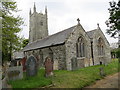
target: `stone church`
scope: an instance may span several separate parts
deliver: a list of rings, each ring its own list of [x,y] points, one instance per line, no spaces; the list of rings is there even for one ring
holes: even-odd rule
[[[29,15],[30,20],[29,25],[29,44],[23,49],[24,53],[27,58],[31,56],[31,55],[35,57],[37,61],[37,63],[39,67],[43,67],[44,66],[43,62],[44,63],[46,57],[50,57],[53,62],[53,69],[56,70],[73,70],[89,66],[102,64],[106,64],[110,62],[111,61],[110,48],[109,42],[107,40],[105,36],[101,30],[98,23],[98,27],[96,29],[86,32],[80,23],[80,21],[81,20],[77,19],[78,24],[70,27],[57,33],[52,35],[48,35],[48,25],[47,8],[45,8],[45,14],[36,12],[36,7],[34,3],[33,13],[31,13],[31,9]]]

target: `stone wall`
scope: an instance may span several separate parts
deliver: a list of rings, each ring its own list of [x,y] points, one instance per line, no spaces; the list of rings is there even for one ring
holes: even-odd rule
[[[30,55],[34,55],[37,59],[39,66],[39,67],[43,67],[44,66],[44,62],[46,57],[50,57],[54,62],[54,67],[53,65],[54,69],[55,70],[59,70],[57,69],[62,70],[66,69],[66,63],[65,59],[66,61],[65,49],[65,45],[64,44],[62,45],[54,46],[41,49],[38,49],[25,52],[25,56],[28,58]]]
[[[109,43],[103,33],[100,29],[99,27],[97,31],[96,29],[96,33],[95,31],[94,34],[93,38],[94,36],[93,41],[93,49],[94,61],[95,63],[93,64],[97,65],[101,63],[99,62],[102,62],[102,64],[106,64],[110,62],[111,60],[110,47]],[[98,54],[98,46],[97,48],[98,44],[98,40],[99,38],[103,38],[102,39],[104,42],[104,55],[100,56]]]
[[[66,58],[65,45],[61,45],[59,46],[55,46],[50,48],[52,49],[54,53],[53,52],[54,65],[54,69],[61,70],[65,70],[66,68]]]
[[[91,47],[90,40],[88,36],[84,30],[81,25],[79,27],[78,25],[75,29],[70,35],[68,39],[65,44],[66,48],[66,60],[67,70],[72,70],[72,65],[71,67],[72,63],[71,60],[73,57],[77,58],[78,67],[77,65],[78,68],[85,67],[90,65],[90,61],[89,61],[91,57]],[[86,44],[85,49],[85,57],[83,58],[78,58],[76,54],[76,45],[77,41],[80,36],[84,36],[83,37],[85,41],[85,46]]]

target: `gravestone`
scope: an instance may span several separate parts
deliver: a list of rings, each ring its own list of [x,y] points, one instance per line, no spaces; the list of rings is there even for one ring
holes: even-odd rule
[[[36,58],[32,56],[31,56],[27,59],[26,66],[26,72],[27,76],[35,76],[37,73],[37,69]]]
[[[53,63],[51,59],[52,58],[46,57],[44,64],[45,66],[45,76],[48,77],[53,75]]]
[[[16,80],[24,78],[23,77],[23,66],[15,66],[13,67],[9,67],[7,70],[7,74],[8,80]]]
[[[100,72],[100,76],[102,77],[105,76],[104,68],[102,67],[99,68]]]
[[[72,68],[72,70],[76,70],[77,68],[77,58],[73,57],[71,60]]]
[[[14,77],[16,80],[16,77],[17,79],[20,73],[20,71],[19,70],[15,70],[13,71],[9,71],[8,73],[8,77],[10,80],[14,80]]]

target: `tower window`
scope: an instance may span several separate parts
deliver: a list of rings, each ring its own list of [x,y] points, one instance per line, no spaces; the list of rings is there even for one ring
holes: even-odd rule
[[[43,26],[43,22],[41,20],[40,25]]]

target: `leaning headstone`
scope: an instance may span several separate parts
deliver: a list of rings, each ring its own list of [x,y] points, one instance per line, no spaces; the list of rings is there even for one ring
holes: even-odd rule
[[[72,68],[72,70],[76,70],[77,68],[77,58],[73,57],[71,60]]]
[[[100,76],[102,77],[105,76],[104,68],[102,67],[99,68],[100,72]]]
[[[45,76],[48,77],[53,75],[53,63],[51,59],[52,58],[47,57],[45,60],[44,64],[45,66]]]
[[[27,61],[26,64],[26,72],[27,76],[35,76],[37,73],[37,69],[36,58],[32,56],[30,56]]]
[[[15,66],[13,67],[9,67],[7,70],[7,74],[8,80],[16,80],[24,78],[23,77],[23,66]]]

